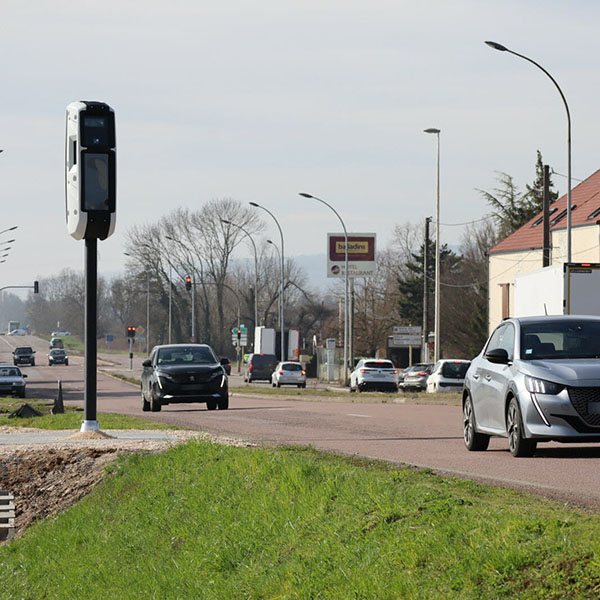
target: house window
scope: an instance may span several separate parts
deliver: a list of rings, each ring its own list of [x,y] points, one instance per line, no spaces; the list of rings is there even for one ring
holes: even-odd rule
[[[533,227],[537,226],[541,223],[543,222],[543,215],[535,221],[531,226]],[[548,214],[551,215],[557,211],[559,209],[555,208],[552,208],[549,212]]]

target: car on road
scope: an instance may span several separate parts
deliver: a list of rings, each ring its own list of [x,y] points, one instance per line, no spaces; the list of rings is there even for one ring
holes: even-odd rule
[[[554,440],[560,442],[600,442],[600,317],[561,315],[551,316],[513,318],[503,321],[492,334],[481,352],[473,361],[466,375],[462,401],[464,442],[468,450],[479,451],[487,449],[491,436],[507,437],[510,453],[515,457],[532,456],[538,443]]]
[[[413,365],[405,374],[404,378],[400,381],[399,386],[404,390],[424,391],[426,388],[427,380],[432,371],[433,365],[432,363],[427,364],[422,364]]]
[[[8,364],[0,364],[0,395],[5,395],[9,394],[23,398],[26,396],[26,384],[25,379],[27,375],[22,373],[18,367]]]
[[[16,330],[12,330],[6,334],[9,336],[23,336],[27,335],[27,330],[23,329],[14,329]]]
[[[63,364],[68,367],[69,362],[69,358],[64,349],[55,348],[49,351],[47,356],[48,360],[48,365],[51,366],[58,364]]]
[[[208,410],[227,410],[229,405],[228,379],[221,361],[210,346],[203,344],[173,344],[155,346],[148,359],[144,360],[141,382],[142,411],[159,412],[163,406],[173,403],[206,403]]]
[[[441,359],[436,363],[427,379],[426,390],[429,393],[446,392],[459,392],[463,389],[465,375],[471,363],[471,360],[457,359]]]
[[[357,364],[350,376],[350,392],[360,392],[369,390],[393,392],[397,392],[399,380],[398,375],[398,370],[390,360],[384,359],[361,359]]]
[[[299,388],[306,388],[306,372],[300,362],[287,361],[279,363],[276,367],[271,376],[271,380],[272,386],[278,388],[284,385],[295,385]]]
[[[245,365],[244,370],[244,382],[249,383],[259,380],[271,381],[271,376],[278,362],[277,357],[273,354],[264,354],[254,353],[249,355],[248,360]]]
[[[13,365],[26,364],[33,366],[35,366],[35,350],[30,346],[17,346],[13,351]]]
[[[50,349],[55,348],[64,348],[64,343],[61,337],[52,337],[49,342],[49,347]]]

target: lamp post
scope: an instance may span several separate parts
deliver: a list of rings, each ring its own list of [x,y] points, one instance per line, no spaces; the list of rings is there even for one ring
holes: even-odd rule
[[[336,216],[340,222],[344,231],[345,245],[345,266],[344,283],[345,287],[344,296],[344,309],[345,313],[344,322],[344,368],[343,373],[344,385],[348,385],[348,344],[349,322],[349,308],[348,304],[349,292],[348,245],[348,236],[345,224],[338,212],[328,203],[322,199],[313,195],[306,193],[299,193],[300,196],[318,201],[328,207]]]
[[[14,226],[9,228],[8,228],[4,230],[0,231],[0,235],[9,231],[17,230],[18,226]]]
[[[254,202],[248,202],[251,206],[262,209],[272,217],[276,224],[279,230],[281,242],[281,273],[280,296],[281,303],[280,316],[280,324],[281,336],[280,345],[281,355],[280,360],[282,361],[286,360],[284,349],[285,348],[284,307],[284,240],[282,230],[278,221],[271,211],[264,207]]]
[[[191,304],[191,338],[196,341],[195,332],[195,306],[196,302],[195,297],[196,286],[195,279],[195,270],[190,262],[188,266],[192,283],[191,293],[192,297]],[[172,282],[171,280],[170,285],[169,310],[169,336],[170,338],[171,324],[171,304]],[[165,238],[179,245],[187,250],[184,244],[179,240],[165,234]],[[170,273],[172,270],[172,266],[169,260],[169,264],[171,268]]]
[[[243,227],[225,219],[221,219],[222,223],[230,225],[239,229],[249,238],[252,244],[254,252],[255,270],[254,300],[255,310],[255,327],[259,326],[258,315],[258,258],[256,245],[251,235]]]
[[[552,75],[543,67],[535,61],[528,57],[511,50],[501,44],[491,41],[485,41],[485,44],[498,51],[507,52],[523,59],[529,62],[545,73],[555,86],[559,93],[564,105],[566,111],[567,121],[567,179],[568,190],[567,193],[567,262],[571,263],[571,122],[570,111],[565,97],[559,85]]]
[[[281,254],[279,248],[276,243],[271,240],[267,240],[267,243],[271,244],[275,249],[277,253],[277,255],[279,259],[281,258]],[[281,314],[281,297],[279,297],[278,302],[278,313]]]
[[[440,129],[434,128],[427,128],[424,132],[437,135],[437,169],[436,186],[437,190],[436,195],[436,237],[435,260],[435,282],[434,315],[434,363],[438,361],[440,357],[440,261],[440,167]]]

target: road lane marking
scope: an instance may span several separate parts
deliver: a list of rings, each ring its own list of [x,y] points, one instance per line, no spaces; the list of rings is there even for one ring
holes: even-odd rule
[[[366,418],[372,418],[372,416],[371,415],[359,414],[352,413],[348,413],[347,416],[359,417]]]

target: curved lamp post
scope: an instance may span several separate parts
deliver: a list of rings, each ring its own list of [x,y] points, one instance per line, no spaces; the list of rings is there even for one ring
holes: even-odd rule
[[[429,128],[424,130],[425,133],[436,134],[437,138],[437,169],[436,186],[437,190],[436,195],[436,233],[435,268],[434,319],[434,361],[436,364],[440,357],[440,262],[440,173],[440,129],[434,128]],[[425,337],[428,334],[424,332]]]
[[[344,385],[348,385],[348,345],[349,323],[349,312],[348,299],[349,281],[348,258],[348,236],[346,227],[339,213],[328,203],[322,199],[313,195],[306,193],[299,193],[299,195],[305,198],[313,199],[327,206],[336,216],[340,222],[344,231],[345,243],[345,273],[344,282],[345,286],[344,297],[344,309],[345,313],[344,320],[344,369],[343,373]]]
[[[225,224],[230,225],[239,229],[249,238],[252,244],[254,252],[255,268],[255,283],[254,288],[255,320],[255,327],[259,326],[258,317],[258,258],[256,245],[252,237],[243,227],[228,220],[222,219],[221,218],[221,222]]]
[[[281,242],[281,269],[280,298],[281,302],[280,319],[281,338],[280,343],[281,356],[280,360],[283,361],[287,359],[284,350],[285,346],[284,321],[284,240],[282,230],[278,221],[271,211],[264,207],[254,202],[248,202],[251,206],[262,209],[272,217],[276,224],[279,230]]]
[[[571,263],[571,122],[570,111],[565,97],[560,87],[552,75],[543,67],[535,61],[528,57],[513,51],[498,43],[491,41],[485,41],[485,44],[498,51],[507,52],[523,59],[534,65],[548,76],[555,86],[559,93],[566,109],[567,121],[567,149],[568,155],[567,178],[568,191],[567,194],[567,262]]]

